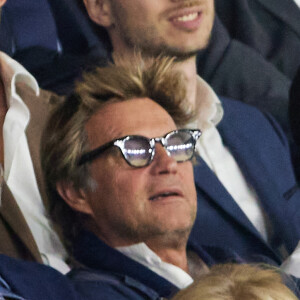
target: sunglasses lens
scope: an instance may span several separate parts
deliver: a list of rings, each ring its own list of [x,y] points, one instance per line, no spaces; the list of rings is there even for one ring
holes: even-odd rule
[[[142,167],[147,165],[151,159],[152,153],[153,151],[151,147],[148,139],[141,137],[127,137],[129,138],[124,141],[124,146],[123,153],[125,157],[125,158],[129,163],[131,166],[138,167]]]
[[[166,148],[169,153],[170,156],[174,158],[177,162],[181,162],[186,161],[192,158],[194,153],[195,141],[192,135],[189,131],[180,131],[178,132],[174,132],[170,134],[170,135],[166,137]]]

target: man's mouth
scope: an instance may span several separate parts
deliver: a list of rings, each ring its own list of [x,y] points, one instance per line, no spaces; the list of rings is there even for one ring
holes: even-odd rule
[[[172,19],[175,21],[180,22],[185,22],[192,21],[198,18],[199,14],[198,12],[193,12],[195,13],[190,13],[186,15],[180,16]]]
[[[152,201],[155,201],[169,198],[174,197],[182,197],[182,193],[179,191],[175,191],[176,190],[172,191],[165,191],[159,192],[155,194],[149,198],[151,202]]]
[[[173,25],[180,29],[191,31],[198,29],[201,23],[202,18],[202,14],[201,10],[191,9],[186,9],[181,11],[181,12],[177,14],[172,16],[169,20]]]

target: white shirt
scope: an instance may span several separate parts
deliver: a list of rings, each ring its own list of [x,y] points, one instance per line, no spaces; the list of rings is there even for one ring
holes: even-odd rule
[[[292,254],[287,258],[281,266],[281,269],[285,272],[294,276],[300,278],[300,241]]]
[[[70,269],[65,263],[66,252],[61,242],[52,227],[50,221],[47,217],[36,180],[25,132],[30,119],[30,112],[25,104],[17,93],[16,88],[16,84],[20,82],[24,83],[35,92],[38,97],[39,93],[39,87],[37,82],[34,77],[30,74],[19,64],[4,53],[0,53],[0,68],[6,96],[8,109],[5,119],[3,128],[4,148],[4,178],[22,212],[33,235],[44,262],[45,263],[65,273]]]
[[[297,5],[300,9],[300,0],[294,0],[294,1]]]
[[[197,94],[198,115],[196,127],[202,130],[202,135],[198,141],[196,148],[201,157],[215,174],[220,181],[238,205],[255,227],[261,234],[266,242],[268,239],[268,235],[265,216],[256,194],[252,187],[248,184],[237,163],[227,147],[225,147],[216,126],[221,121],[224,112],[220,101],[210,86],[203,80],[199,76],[198,81]]]
[[[172,283],[180,289],[182,289],[190,285],[193,281],[192,277],[182,269],[172,264],[168,263],[162,261],[159,256],[155,253],[144,243],[141,243],[130,246],[125,247],[121,247],[115,248],[120,252],[141,264],[145,266],[154,272],[167,280]]]

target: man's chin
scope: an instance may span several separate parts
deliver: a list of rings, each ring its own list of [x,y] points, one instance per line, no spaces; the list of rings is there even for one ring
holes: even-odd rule
[[[177,222],[179,221],[173,223],[171,222],[167,225],[165,224],[164,230],[161,231],[162,235],[169,236],[167,237],[172,238],[175,240],[187,240],[193,227],[194,223],[194,219],[192,216],[191,218],[187,220],[184,222]],[[162,227],[163,229],[163,224]]]
[[[176,248],[187,244],[192,227],[191,226],[187,226],[185,227],[177,228],[172,230],[166,231],[164,235],[163,236],[164,243],[169,246],[172,247]]]
[[[199,39],[201,42],[196,45],[192,46],[193,45],[177,45],[179,46],[162,45],[156,49],[154,49],[156,55],[162,54],[163,55],[171,57],[176,57],[176,61],[181,62],[189,59],[196,56],[198,53],[204,50],[208,47],[211,37],[209,34],[206,38],[201,36]],[[147,48],[151,50],[151,47]]]
[[[169,56],[175,57],[175,62],[182,62],[190,59],[191,58],[195,57],[200,50],[201,49],[196,49],[198,50],[188,51],[190,52],[178,51],[180,50],[167,53],[168,57]]]
[[[201,49],[185,50],[175,48],[167,47],[162,47],[155,49],[151,49],[149,46],[149,48],[141,50],[142,54],[146,56],[157,57],[157,56],[174,57],[176,62],[181,62],[189,59],[196,56],[197,54]]]

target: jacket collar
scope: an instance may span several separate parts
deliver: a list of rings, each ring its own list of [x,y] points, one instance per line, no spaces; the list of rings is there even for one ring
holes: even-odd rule
[[[90,232],[82,231],[75,243],[74,250],[74,258],[89,268],[107,272],[114,274],[118,274],[127,278],[131,278],[137,280],[147,287],[149,287],[155,291],[162,297],[168,298],[178,291],[178,288],[149,269],[129,258],[117,250],[114,249],[107,245]]]
[[[96,236],[93,233],[83,230],[79,235],[74,244],[74,249],[73,253],[75,258],[80,263],[91,269],[108,272],[110,274],[117,274],[122,276],[126,279],[130,281],[130,278],[140,282],[146,287],[145,289],[149,288],[156,292],[161,297],[170,298],[174,293],[178,292],[178,288],[168,281],[155,273],[146,267],[126,256],[117,250],[107,245]],[[188,242],[187,249],[196,252],[203,261],[209,266],[231,259],[237,262],[245,262],[234,253],[219,248],[211,247],[203,247],[196,242],[190,241]],[[212,252],[213,256],[209,253]]]

